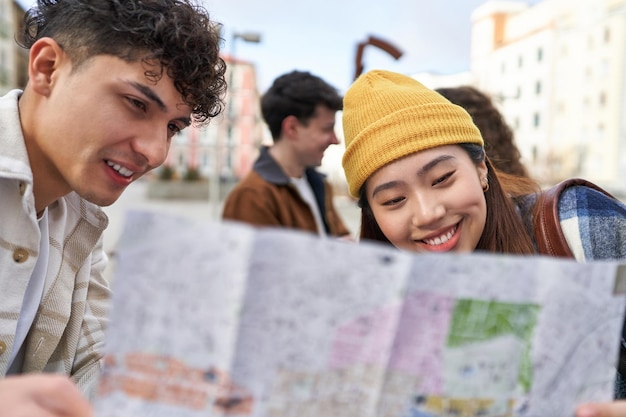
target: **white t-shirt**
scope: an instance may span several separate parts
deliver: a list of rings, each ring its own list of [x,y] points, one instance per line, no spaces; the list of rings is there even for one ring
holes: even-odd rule
[[[310,184],[305,176],[299,178],[289,178],[294,185],[298,191],[303,200],[308,204],[312,212],[317,226],[318,232],[320,236],[325,237],[326,233],[325,227],[318,207],[316,199]]]
[[[49,241],[48,212],[46,207],[42,216],[38,219],[41,236],[39,254],[36,264],[26,289],[20,315],[18,320],[15,339],[9,362],[9,366],[7,374],[12,374],[21,373],[23,361],[23,345],[26,337],[32,325],[42,299],[49,257]]]

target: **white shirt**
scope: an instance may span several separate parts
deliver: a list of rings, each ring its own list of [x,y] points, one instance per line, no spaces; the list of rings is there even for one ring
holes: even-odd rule
[[[299,178],[292,178],[290,179],[298,191],[303,200],[307,203],[311,210],[313,214],[317,227],[318,232],[320,236],[325,237],[326,233],[325,227],[318,207],[316,199],[310,184],[305,176]]]
[[[21,373],[23,358],[23,344],[32,325],[42,299],[49,256],[49,244],[48,211],[46,207],[42,216],[38,220],[41,236],[39,251],[39,255],[31,276],[25,293],[19,318],[17,324],[16,335],[9,362],[8,374],[15,373]]]

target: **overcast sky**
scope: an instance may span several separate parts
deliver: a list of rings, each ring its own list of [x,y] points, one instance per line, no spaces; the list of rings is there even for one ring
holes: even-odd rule
[[[264,92],[275,77],[294,69],[307,70],[323,78],[344,93],[352,81],[355,69],[354,62],[358,43],[364,41],[371,35],[388,41],[404,52],[399,61],[376,47],[367,46],[362,59],[366,70],[381,68],[409,74],[426,71],[447,74],[469,70],[469,57],[471,12],[486,0],[276,0],[205,0],[204,4],[214,20],[223,24],[223,52],[234,53],[237,58],[255,63],[257,71],[260,91]],[[261,34],[261,43],[255,44],[237,40],[233,49],[232,34],[236,32],[255,32]],[[18,0],[26,7],[35,3],[30,0]],[[529,5],[539,0],[530,0]]]

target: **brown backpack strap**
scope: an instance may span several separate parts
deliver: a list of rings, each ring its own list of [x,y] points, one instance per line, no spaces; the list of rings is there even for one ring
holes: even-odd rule
[[[534,231],[537,247],[539,253],[557,257],[573,258],[574,257],[563,234],[559,220],[558,205],[559,198],[564,189],[568,187],[580,185],[595,189],[612,198],[614,198],[611,194],[594,184],[583,179],[574,178],[565,180],[550,188],[542,192],[538,199],[536,208],[534,212]]]
[[[561,194],[567,187],[579,185],[585,186],[596,190],[606,195],[611,198],[614,198],[611,194],[594,184],[582,179],[570,179],[564,181],[545,191],[539,196],[534,213],[534,224],[535,238],[539,253],[554,256],[573,258],[573,255],[564,237],[560,224],[558,213],[558,202]],[[622,378],[626,378],[626,321],[624,321],[622,332],[622,339],[617,367]]]

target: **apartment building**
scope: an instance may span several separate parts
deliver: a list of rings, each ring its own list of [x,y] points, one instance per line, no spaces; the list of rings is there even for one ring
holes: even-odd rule
[[[24,49],[18,46],[15,41],[15,35],[19,32],[22,25],[24,10],[18,3],[13,0],[0,0],[0,95],[4,95],[8,91],[15,88],[23,88],[26,84],[28,77],[27,70],[28,52]]]
[[[190,169],[196,170],[203,178],[219,177],[223,181],[232,181],[243,177],[250,171],[258,153],[259,146],[264,136],[264,127],[260,111],[256,72],[254,65],[249,62],[238,60],[227,55],[223,57],[227,64],[226,78],[229,85],[225,99],[226,105],[224,112],[210,122],[207,126],[200,128],[191,126],[175,136],[165,165],[173,169],[182,176]]]
[[[535,176],[548,183],[572,176],[584,177],[622,194],[626,191],[626,102],[626,0],[546,0],[533,6],[514,1],[492,1],[482,4],[472,13],[471,57],[470,68],[475,86],[490,93],[497,101],[502,112],[515,131],[516,140],[526,162]]]

